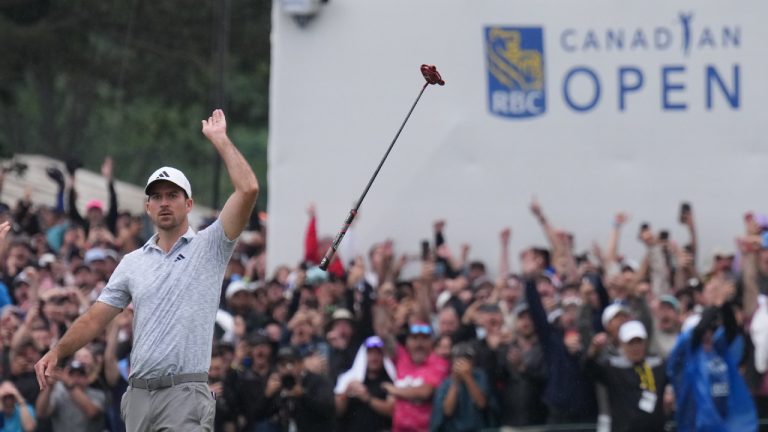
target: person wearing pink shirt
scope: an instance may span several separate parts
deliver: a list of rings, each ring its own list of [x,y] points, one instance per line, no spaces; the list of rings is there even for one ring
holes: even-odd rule
[[[382,386],[388,393],[388,397],[394,398],[395,403],[392,432],[420,432],[428,430],[432,408],[432,400],[435,390],[449,374],[450,365],[447,360],[432,352],[432,329],[428,324],[414,323],[409,326],[404,347],[398,344],[396,348],[395,361],[397,372],[397,380],[393,383],[386,383]]]

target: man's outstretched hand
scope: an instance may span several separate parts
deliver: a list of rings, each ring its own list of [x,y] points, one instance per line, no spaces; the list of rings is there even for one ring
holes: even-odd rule
[[[34,367],[39,386],[41,391],[48,387],[50,378],[53,377],[59,360],[58,355],[58,351],[55,349],[51,349],[36,363]]]
[[[226,127],[227,129],[226,119],[224,113],[221,109],[216,109],[207,120],[202,120],[202,132],[209,140],[213,142],[219,139],[226,137]]]

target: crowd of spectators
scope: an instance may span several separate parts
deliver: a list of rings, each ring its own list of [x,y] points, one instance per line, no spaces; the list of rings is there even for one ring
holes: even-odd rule
[[[744,233],[732,247],[705,258],[698,244],[692,206],[682,207],[678,221],[688,228],[689,237],[682,245],[643,223],[637,240],[645,244],[645,255],[630,259],[620,254],[619,237],[628,224],[628,215],[617,213],[606,244],[584,252],[574,250],[573,233],[555,226],[535,200],[529,205],[549,244],[525,248],[517,260],[510,256],[511,229],[499,232],[499,274],[488,274],[485,263],[471,260],[471,246],[449,247],[445,221],[436,221],[419,258],[398,255],[392,242],[383,239],[362,256],[337,256],[326,273],[317,266],[331,239],[317,234],[314,208],[309,209],[304,255],[266,275],[265,222],[255,218],[230,260],[222,287],[208,382],[217,399],[216,431],[474,431],[502,426],[579,425],[593,429],[598,422],[614,431],[757,431],[758,418],[768,418],[768,234],[768,218],[745,214]],[[77,165],[68,165],[66,174],[53,167],[47,173],[59,190],[49,205],[33,205],[27,196],[16,203],[0,203],[0,222],[11,221],[12,229],[0,245],[0,375],[0,431],[121,431],[120,402],[131,372],[132,308],[124,310],[101,337],[65,361],[52,386],[41,392],[32,367],[97,297],[122,256],[142,246],[148,239],[143,216],[121,212],[112,180],[112,162],[107,159],[101,169],[110,195],[109,203],[78,196],[74,187]],[[418,258],[421,272],[411,280],[400,277],[404,264]],[[77,211],[77,201],[86,202],[84,216]],[[696,263],[712,259],[712,267],[700,268]]]

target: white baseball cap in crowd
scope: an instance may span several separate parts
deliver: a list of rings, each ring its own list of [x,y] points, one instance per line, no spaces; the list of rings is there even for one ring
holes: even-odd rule
[[[156,170],[153,174],[149,176],[145,189],[145,192],[148,196],[148,191],[151,184],[158,181],[168,181],[182,188],[186,193],[188,198],[192,197],[191,187],[190,183],[184,174],[179,169],[166,166]]]
[[[603,312],[601,319],[603,327],[607,327],[609,322],[620,313],[624,313],[631,316],[631,312],[623,305],[619,303],[613,303],[607,306]]]
[[[648,336],[645,327],[641,322],[636,320],[631,320],[633,321],[628,321],[621,326],[619,330],[619,340],[623,343],[627,343],[634,339],[638,338],[646,340]]]
[[[226,289],[225,294],[225,298],[228,299],[232,298],[235,294],[242,291],[249,292],[253,292],[256,290],[243,280],[239,279],[230,282]]]

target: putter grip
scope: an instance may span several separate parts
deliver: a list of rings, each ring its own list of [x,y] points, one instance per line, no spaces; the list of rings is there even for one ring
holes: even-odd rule
[[[340,243],[353,221],[357,213],[357,209],[352,209],[346,219],[343,226],[341,228],[330,247],[328,249],[319,266],[321,270],[326,271],[330,264]]]

